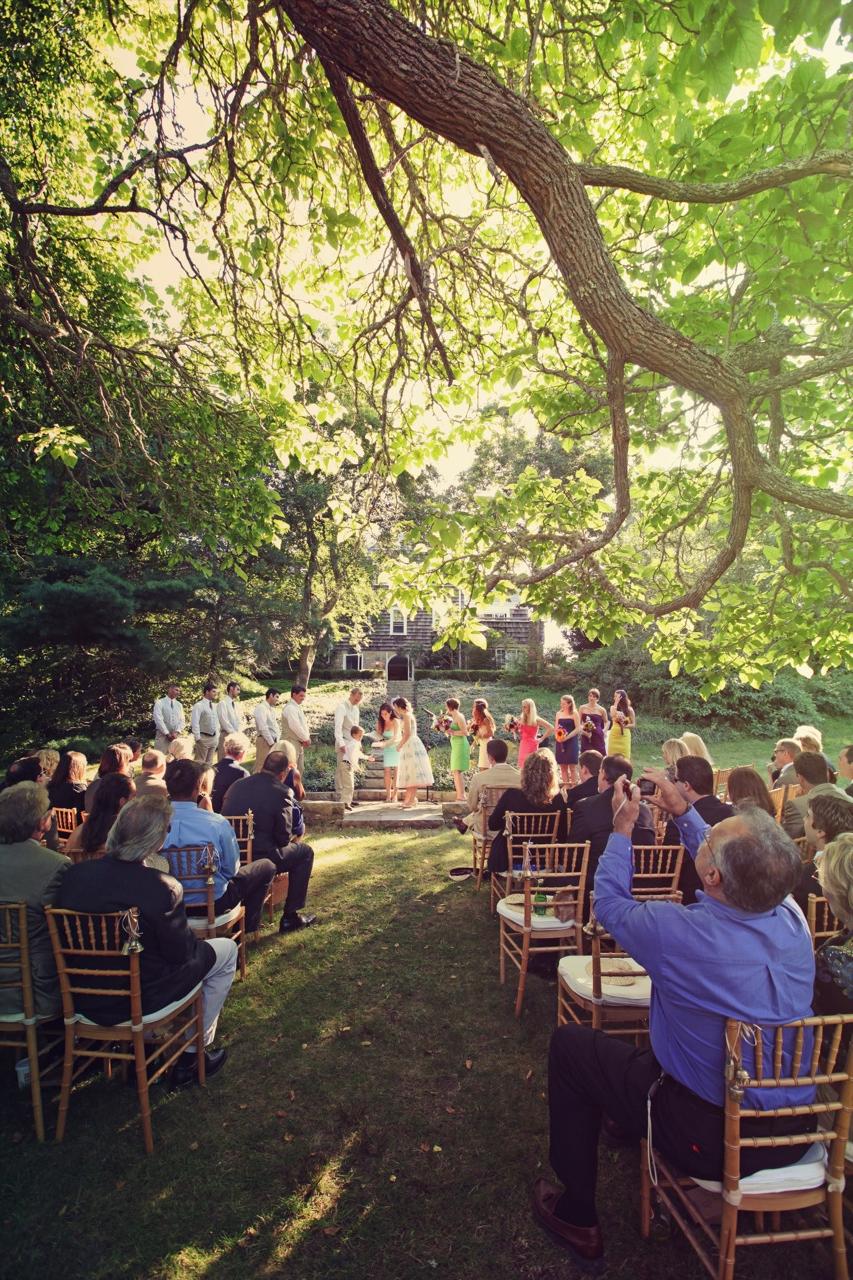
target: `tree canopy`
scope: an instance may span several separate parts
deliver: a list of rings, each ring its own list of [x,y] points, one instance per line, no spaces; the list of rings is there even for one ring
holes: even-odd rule
[[[539,611],[605,640],[652,621],[654,654],[705,674],[709,692],[733,672],[757,684],[783,665],[832,667],[850,659],[850,285],[844,229],[850,216],[850,81],[840,48],[851,8],[833,0],[671,0],[570,0],[397,4],[357,0],[280,0],[235,7],[227,0],[67,6],[45,0],[10,10],[0,73],[0,366],[13,464],[3,481],[17,539],[65,551],[76,525],[138,539],[198,528],[206,542],[253,551],[282,533],[282,515],[263,473],[271,458],[332,477],[344,463],[376,479],[419,470],[454,438],[475,441],[534,423],[578,462],[571,474],[527,466],[509,482],[463,492],[418,513],[406,552],[385,553],[387,591],[404,604],[462,598],[449,634],[477,641],[476,606],[515,588]],[[354,500],[330,487],[341,532]],[[165,288],[152,284],[167,259],[175,264]],[[353,413],[372,425],[354,432]]]

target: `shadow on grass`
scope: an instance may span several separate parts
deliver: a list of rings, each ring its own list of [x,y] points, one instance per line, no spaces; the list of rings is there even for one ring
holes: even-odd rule
[[[6,1274],[23,1277],[157,1278],[275,1276],[306,1280],[364,1276],[392,1280],[439,1273],[457,1280],[549,1280],[572,1275],[572,1268],[530,1221],[526,1189],[546,1160],[545,1056],[554,1014],[553,983],[532,979],[521,1023],[512,1017],[513,986],[497,982],[497,933],[485,893],[445,879],[467,845],[454,832],[314,836],[317,859],[311,901],[323,923],[282,941],[271,932],[251,955],[248,981],[233,988],[222,1019],[222,1039],[232,1051],[226,1068],[205,1090],[155,1091],[155,1154],[144,1157],[133,1090],[97,1079],[74,1094],[64,1146],[36,1145],[24,1101],[5,1095],[0,1110],[4,1145],[2,1215]],[[636,1157],[603,1152],[600,1184],[614,1274],[641,1277],[699,1277],[700,1271],[681,1241],[645,1247],[638,1234]],[[803,1252],[799,1275],[817,1275],[814,1253]],[[754,1259],[751,1276],[770,1279],[774,1267]]]

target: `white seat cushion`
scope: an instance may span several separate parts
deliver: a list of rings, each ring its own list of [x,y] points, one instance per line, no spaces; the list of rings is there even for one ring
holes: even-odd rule
[[[219,927],[225,926],[238,918],[242,909],[242,904],[238,904],[237,906],[215,917],[214,926]],[[206,930],[209,926],[206,918],[199,916],[188,916],[188,922],[191,928],[195,930]]]
[[[188,992],[176,1000],[156,1011],[143,1015],[143,1025],[162,1019],[177,1010],[184,1002],[197,995],[203,986],[200,981]],[[93,1026],[109,1025],[127,1027],[131,1025],[130,1019],[120,1023],[110,1024],[104,1024],[96,1022],[81,1014],[76,1014],[76,1021],[82,1024]]]
[[[743,1194],[763,1194],[777,1192],[808,1190],[821,1186],[825,1180],[827,1149],[823,1143],[813,1143],[805,1152],[801,1159],[794,1164],[781,1168],[761,1170],[740,1180],[739,1187]],[[722,1193],[722,1183],[694,1178],[690,1179],[703,1189],[713,1192]]]
[[[602,1002],[607,1006],[649,1007],[651,995],[651,980],[646,976],[635,978],[631,985],[619,985],[610,982],[606,979],[602,979]],[[592,976],[588,971],[590,956],[568,956],[561,959],[558,966],[558,976],[570,990],[584,999],[592,1000],[593,994]],[[603,967],[607,969],[607,958],[603,956]]]
[[[531,920],[531,931],[535,933],[542,932],[567,932],[575,929],[575,922],[572,920],[565,922],[558,919],[552,914],[541,916],[532,913]],[[524,907],[513,903],[508,903],[506,899],[499,899],[497,906],[497,913],[508,921],[520,928],[524,928]]]

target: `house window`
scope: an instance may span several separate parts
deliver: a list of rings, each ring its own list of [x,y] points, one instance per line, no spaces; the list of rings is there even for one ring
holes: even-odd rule
[[[506,650],[502,648],[495,649],[495,664],[496,668],[503,668],[506,664]]]
[[[358,652],[351,652],[346,654],[344,660],[344,668],[347,670],[357,671],[361,669],[361,654]]]
[[[494,652],[495,658],[495,666],[502,669],[523,662],[526,656],[526,651],[522,649],[514,649],[496,648]]]
[[[392,635],[403,636],[407,635],[407,617],[400,608],[392,607],[390,611],[390,630]]]

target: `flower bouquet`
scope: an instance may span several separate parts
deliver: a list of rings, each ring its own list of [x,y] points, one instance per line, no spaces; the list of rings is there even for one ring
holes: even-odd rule
[[[557,726],[555,733],[555,739],[558,744],[567,741],[569,735],[567,730],[561,726]]]
[[[453,724],[451,717],[445,713],[431,714],[431,726],[434,731],[440,733],[447,734],[451,728]]]
[[[627,716],[622,711],[616,711],[615,718],[619,725],[624,728],[624,727],[627,722]]]
[[[507,714],[504,719],[504,727],[505,731],[515,734],[519,732],[520,724],[518,718],[511,714]]]
[[[595,732],[596,726],[594,722],[589,717],[585,717],[582,723],[582,733],[584,737],[589,738]]]

